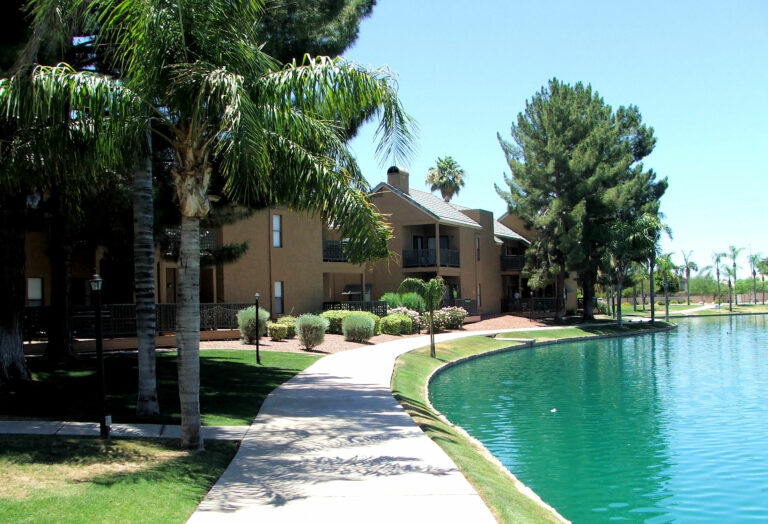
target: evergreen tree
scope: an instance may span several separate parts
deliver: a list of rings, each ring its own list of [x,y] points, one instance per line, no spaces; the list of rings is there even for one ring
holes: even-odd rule
[[[653,170],[644,170],[640,160],[650,154],[655,144],[652,128],[646,127],[636,106],[621,107],[614,112],[592,88],[581,83],[571,86],[554,79],[532,97],[511,127],[512,142],[498,137],[512,174],[504,177],[509,190],[496,189],[511,211],[537,232],[528,250],[525,271],[530,275],[532,285],[539,287],[554,281],[560,290],[568,271],[577,271],[582,282],[586,317],[593,318],[592,304],[597,273],[606,259],[606,250],[610,240],[610,230],[604,226],[618,220],[629,224],[644,214],[658,215],[659,199],[666,189],[666,179],[657,182]],[[557,316],[564,314],[564,302],[558,292]]]

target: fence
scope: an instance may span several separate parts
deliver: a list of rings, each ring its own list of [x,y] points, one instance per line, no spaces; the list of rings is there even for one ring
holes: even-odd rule
[[[501,304],[501,311],[506,312],[519,313],[533,317],[538,316],[545,316],[555,311],[556,299],[551,297],[533,297],[533,298],[513,300],[515,299],[502,299]]]
[[[469,316],[477,315],[477,301],[473,299],[461,299],[445,298],[442,303],[442,307],[461,307],[467,311]]]
[[[136,316],[134,304],[107,304],[102,306],[102,328],[104,336],[108,338],[136,336]],[[248,303],[200,303],[200,328],[204,330],[237,329],[237,312],[254,304]],[[46,338],[51,311],[49,306],[33,306],[25,308],[24,339],[29,340]],[[95,337],[94,312],[93,306],[73,305],[72,322],[73,335],[77,338],[91,338]],[[176,304],[156,304],[156,329],[158,333],[176,331]]]
[[[323,302],[323,311],[332,310],[365,311],[373,313],[380,317],[383,317],[387,315],[387,303],[383,301],[348,301],[344,302]]]

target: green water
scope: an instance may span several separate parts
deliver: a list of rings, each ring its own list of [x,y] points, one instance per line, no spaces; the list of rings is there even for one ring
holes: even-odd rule
[[[564,516],[576,522],[630,521],[635,522],[730,522],[768,521],[768,315],[685,319],[673,332],[629,338],[607,339],[514,351],[462,363],[437,376],[430,388],[430,398],[436,408],[483,443],[502,463]]]

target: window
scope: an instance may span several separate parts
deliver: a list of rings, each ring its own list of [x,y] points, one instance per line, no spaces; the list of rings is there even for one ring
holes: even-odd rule
[[[43,305],[43,278],[27,278],[27,292],[28,304],[31,306],[39,306]]]
[[[478,237],[476,237],[476,257],[477,261],[480,261],[480,238]]]
[[[283,297],[283,281],[274,281],[274,300],[273,315],[284,314]]]
[[[282,215],[273,215],[272,218],[273,247],[280,248],[282,247]]]
[[[477,286],[477,306],[478,308],[482,307],[481,288],[481,284],[478,283]]]

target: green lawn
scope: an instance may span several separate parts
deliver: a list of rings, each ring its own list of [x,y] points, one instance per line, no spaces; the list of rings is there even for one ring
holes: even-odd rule
[[[475,488],[500,522],[510,523],[533,522],[559,522],[553,514],[523,494],[505,468],[488,456],[487,451],[454,427],[446,423],[432,410],[426,400],[424,385],[432,372],[447,363],[465,356],[483,353],[516,344],[512,342],[496,340],[486,337],[469,337],[443,343],[437,346],[437,358],[431,359],[427,347],[404,354],[397,361],[392,381],[393,394],[427,435],[435,441],[449,455]]]
[[[255,352],[238,350],[202,350],[201,355],[201,382],[200,395],[203,425],[249,425],[269,392],[317,360],[319,356],[294,353],[262,351],[262,366],[255,365]],[[98,419],[98,389],[95,371],[96,361],[95,356],[85,356],[64,365],[53,366],[41,358],[29,358],[29,364],[35,380],[15,392],[0,390],[0,417],[8,419],[21,419],[25,418],[76,421],[92,421]],[[108,412],[112,415],[114,423],[135,422],[178,424],[180,420],[176,373],[176,352],[158,353],[157,364],[158,389],[161,415],[154,417],[140,417],[136,415],[137,357],[135,353],[110,354],[105,357],[105,370],[108,398]]]
[[[768,305],[756,304],[739,304],[738,306],[734,305],[732,313],[742,314],[745,313],[768,313]],[[728,302],[722,304],[720,309],[714,308],[693,312],[684,316],[716,315],[727,314],[731,313],[728,308]],[[650,317],[650,307],[647,303],[645,312],[638,305],[638,310],[634,311],[632,306],[622,306],[622,312],[623,316],[633,316]],[[690,310],[695,308],[699,308],[703,304],[696,304],[692,303],[689,307],[687,304],[670,304],[670,315],[677,315],[682,311]],[[663,318],[665,311],[665,305],[656,305],[656,318]]]
[[[728,303],[722,303],[720,309],[715,308],[699,311],[693,314],[699,316],[734,314],[768,313],[768,304],[765,305],[761,304],[741,304],[732,306],[733,311],[729,311]]]
[[[506,332],[496,335],[496,338],[517,338],[534,339],[537,341],[548,341],[567,338],[619,334],[624,334],[651,329],[670,326],[671,325],[658,320],[652,324],[648,322],[644,322],[628,323],[621,327],[615,324],[595,325],[588,325],[560,328],[517,331]]]
[[[232,459],[237,448],[237,442],[206,442],[206,450],[197,452],[180,451],[176,440],[130,440],[114,439],[106,443],[96,439],[29,436],[0,436],[0,482],[4,488],[0,492],[0,522],[43,523],[118,522],[122,523],[185,522]]]

